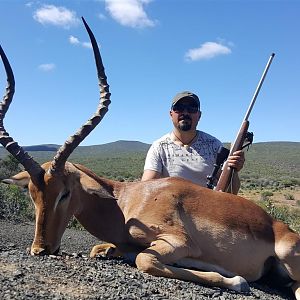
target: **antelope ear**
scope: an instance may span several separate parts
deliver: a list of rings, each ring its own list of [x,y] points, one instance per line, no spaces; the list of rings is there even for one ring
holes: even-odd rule
[[[114,200],[114,196],[109,193],[95,180],[86,174],[84,172],[80,177],[80,182],[83,189],[85,191],[89,194],[93,194],[98,196],[102,198],[113,198]]]
[[[30,176],[28,172],[26,170],[15,175],[10,178],[6,179],[3,179],[2,182],[6,184],[12,184],[25,188],[27,188],[30,180]]]

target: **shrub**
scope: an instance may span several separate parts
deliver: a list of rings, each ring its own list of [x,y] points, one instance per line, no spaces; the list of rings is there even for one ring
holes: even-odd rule
[[[288,207],[284,206],[277,206],[269,199],[265,201],[260,201],[258,204],[263,208],[274,218],[282,221],[288,225],[291,226],[289,227],[299,233],[300,231],[300,210],[298,209],[292,209]]]
[[[299,185],[300,181],[298,179],[292,178],[286,178],[282,181],[282,185],[285,187],[291,187]]]
[[[21,169],[19,166],[19,162],[11,155],[9,155],[4,158],[5,159],[0,159],[0,180],[11,177],[13,175],[14,175],[22,170]]]
[[[270,191],[264,191],[262,192],[261,193],[261,200],[264,201],[268,200],[272,195],[273,197],[273,193]]]
[[[289,193],[285,194],[284,195],[284,196],[286,200],[295,200],[294,195],[293,195]]]
[[[84,228],[74,216],[73,216],[69,222],[67,227],[70,228],[74,228],[80,230],[84,230]]]
[[[25,220],[30,221],[34,220],[34,207],[32,202],[24,191],[22,191],[19,187],[12,185],[8,185],[0,184],[0,218],[17,221]]]

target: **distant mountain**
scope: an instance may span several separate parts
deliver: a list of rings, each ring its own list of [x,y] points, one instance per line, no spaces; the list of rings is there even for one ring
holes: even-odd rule
[[[277,168],[277,169],[290,167],[289,168],[299,174],[300,170],[299,166],[300,156],[300,142],[261,142],[259,143],[255,143],[249,147],[249,151],[245,151],[247,164],[259,164],[263,163]],[[121,157],[136,154],[136,155],[145,156],[150,146],[151,145],[137,141],[131,141],[119,140],[119,141],[98,145],[84,146],[80,146],[75,149],[70,158],[72,161],[110,157]],[[52,159],[60,145],[52,144],[45,144],[43,145],[24,146],[24,150],[29,152],[37,161],[41,162]],[[1,147],[0,148],[0,159],[8,155],[8,151]],[[224,145],[228,147],[228,143]]]
[[[112,178],[117,178],[121,174],[123,178],[132,180],[141,176],[143,169],[145,158],[150,145],[137,141],[127,141],[122,140],[114,142],[100,145],[84,146],[77,147],[68,160],[74,162],[83,164],[98,174]],[[263,142],[261,143],[255,143],[249,147],[249,151],[245,150],[245,154],[246,160],[245,165],[240,174],[245,183],[248,179],[252,182],[255,180],[260,181],[285,180],[285,178],[292,178],[300,180],[300,142]],[[60,145],[49,144],[45,145],[37,145],[24,147],[37,162],[42,163],[53,159],[56,152]],[[0,147],[0,159],[6,157],[9,153],[2,147]]]
[[[132,141],[120,140],[113,142],[104,144],[85,146],[78,146],[73,153],[71,157],[90,156],[107,155],[112,156],[133,153],[146,153],[151,145],[137,141]],[[267,161],[275,159],[275,157],[290,157],[288,160],[297,161],[297,159],[300,155],[300,142],[261,142],[252,144],[250,147],[249,154],[246,150],[246,156],[250,156],[253,160],[256,156],[261,158],[262,156]],[[47,156],[53,157],[54,153],[59,149],[60,145],[54,144],[43,144],[41,145],[23,146],[24,150],[30,152],[34,157]],[[0,159],[6,156],[10,153],[1,146],[0,147]],[[229,147],[229,143],[225,143],[225,147]]]
[[[135,152],[146,151],[149,149],[150,145],[137,141],[130,141],[120,140],[118,141],[99,145],[85,146],[79,146],[78,149],[80,151],[96,151],[107,152],[111,153],[111,152],[115,153],[130,152]]]
[[[127,154],[132,153],[146,153],[151,145],[137,141],[127,141],[121,140],[114,142],[99,145],[83,146],[78,146],[72,154],[72,157],[74,160],[79,157],[83,157],[112,156]],[[52,159],[55,154],[55,152],[59,149],[60,145],[52,144],[45,144],[43,145],[23,146],[24,150],[26,151],[40,162]],[[0,159],[2,159],[9,154],[7,150],[0,146]]]
[[[39,145],[25,146],[23,147],[25,151],[54,151],[56,152],[59,147],[59,145],[51,144],[47,144],[43,145]]]

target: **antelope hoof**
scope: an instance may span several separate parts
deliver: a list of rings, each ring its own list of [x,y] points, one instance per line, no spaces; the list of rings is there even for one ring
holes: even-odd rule
[[[300,300],[300,282],[295,282],[292,286],[292,290],[294,291],[296,300]]]
[[[60,248],[59,246],[54,252],[53,250],[53,252],[48,249],[51,247],[47,246],[42,247],[36,246],[32,246],[30,250],[30,254],[33,256],[37,256],[52,255],[50,254],[57,256],[59,254]]]
[[[47,254],[46,251],[46,249],[39,247],[33,247],[32,249],[31,247],[30,254],[33,256],[42,256]]]
[[[101,256],[104,257],[109,258],[113,258],[120,257],[121,255],[120,251],[118,251],[117,247],[112,244],[100,244],[93,247],[90,253],[90,257],[93,258]]]
[[[235,291],[244,293],[248,293],[250,292],[250,288],[248,282],[242,277],[240,276],[236,276],[232,278],[233,282],[232,290],[233,289]]]

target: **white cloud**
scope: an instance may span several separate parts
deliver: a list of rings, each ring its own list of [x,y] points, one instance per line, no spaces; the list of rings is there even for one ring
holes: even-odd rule
[[[71,35],[69,38],[69,42],[72,44],[79,44],[80,43],[78,38],[75,37]]]
[[[24,5],[27,7],[32,7],[34,4],[34,2],[28,2]]]
[[[91,42],[81,42],[78,38],[71,35],[69,38],[69,42],[74,45],[79,45],[86,48],[92,49],[92,47]]]
[[[92,44],[89,42],[82,42],[81,45],[86,48],[92,49]]]
[[[52,5],[45,5],[35,11],[33,16],[35,20],[42,24],[48,24],[63,27],[68,29],[69,28],[78,24],[79,20],[76,15],[76,12],[69,10],[68,9],[64,7],[60,7]]]
[[[45,72],[53,71],[55,68],[56,67],[55,64],[51,63],[46,63],[48,64],[42,64],[38,66],[38,69]]]
[[[155,21],[151,20],[147,15],[144,9],[144,5],[148,4],[152,0],[105,0],[106,8],[110,15],[114,19],[122,25],[135,28],[151,27],[155,26]]]
[[[190,61],[194,61],[206,59],[210,59],[217,56],[222,55],[229,54],[232,52],[231,49],[219,43],[211,42],[207,42],[203,44],[198,48],[190,49],[186,52],[185,57],[186,60]]]
[[[100,13],[99,12],[98,17],[100,20],[105,20],[106,18],[106,16],[104,14]]]

